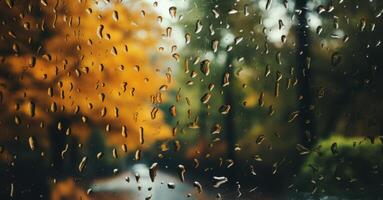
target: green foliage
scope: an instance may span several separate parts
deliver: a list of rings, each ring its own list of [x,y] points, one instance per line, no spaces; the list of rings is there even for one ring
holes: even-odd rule
[[[318,195],[322,196],[326,195],[353,198],[375,198],[382,195],[383,186],[381,182],[383,175],[381,171],[383,167],[382,151],[383,147],[381,141],[377,142],[376,140],[358,137],[350,138],[339,136],[334,136],[320,142],[318,150],[308,155],[306,162],[297,177],[296,185],[299,191],[311,191],[314,196]]]

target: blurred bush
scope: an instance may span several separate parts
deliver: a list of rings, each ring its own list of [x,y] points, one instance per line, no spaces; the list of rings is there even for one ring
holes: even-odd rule
[[[348,138],[340,136],[334,136],[320,142],[317,149],[310,154],[297,177],[296,182],[296,186],[298,194],[302,191],[311,191],[312,196],[323,196],[328,195],[349,198],[353,198],[372,199],[382,195],[383,186],[381,183],[383,176],[381,170],[383,162],[382,156],[383,150],[382,141],[382,137],[378,138],[362,138],[358,137]]]

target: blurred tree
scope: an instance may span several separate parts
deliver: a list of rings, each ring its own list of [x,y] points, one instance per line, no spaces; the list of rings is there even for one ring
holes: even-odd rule
[[[381,134],[381,122],[383,118],[380,111],[383,109],[379,102],[382,100],[381,90],[382,92],[381,81],[378,77],[381,77],[383,73],[381,67],[382,59],[380,55],[382,51],[381,42],[382,25],[380,13],[383,5],[382,2],[376,1],[367,2],[345,1],[340,1],[336,3],[329,1],[318,1],[313,6],[316,12],[312,14],[309,20],[316,18],[320,20],[320,24],[316,27],[311,27],[316,32],[312,42],[312,53],[317,56],[312,63],[313,71],[316,75],[314,82],[314,86],[317,92],[317,97],[315,101],[318,126],[319,137],[326,138],[335,132],[350,136],[354,135],[376,136]],[[318,14],[321,8],[325,10]]]
[[[172,123],[177,123],[186,134],[180,134],[179,138],[185,139],[185,143],[196,147],[189,150],[187,155],[193,157],[201,157],[203,161],[212,164],[217,162],[221,159],[229,159],[226,163],[234,160],[234,165],[228,169],[223,164],[215,168],[214,173],[225,173],[234,184],[241,177],[248,176],[249,165],[257,165],[257,170],[261,171],[259,177],[268,177],[262,179],[269,179],[272,166],[284,159],[286,149],[296,144],[295,136],[287,133],[296,130],[294,123],[288,123],[287,117],[291,110],[296,108],[295,94],[291,89],[295,78],[288,66],[295,62],[291,52],[293,39],[287,43],[276,42],[269,39],[270,30],[262,23],[264,10],[258,7],[256,3],[248,1],[193,1],[193,4],[189,4],[188,11],[179,23],[185,27],[185,42],[181,55],[184,60],[180,65],[184,70],[177,71],[177,83],[181,89],[174,92],[175,96],[180,95],[188,99],[190,103],[182,100],[174,102],[182,113],[190,113],[186,115],[179,115]],[[261,164],[254,160],[244,165],[249,156],[260,156],[260,154],[270,154],[273,149],[273,156],[261,156],[263,160]],[[199,128],[196,136],[190,128]],[[280,135],[290,139],[281,141]],[[270,185],[265,184],[261,186],[270,187],[272,183],[270,178]],[[208,75],[205,68],[209,68]]]
[[[381,17],[383,5],[381,1],[330,1],[325,0],[312,2],[308,5],[311,9],[308,21],[318,20],[315,26],[310,27],[313,35],[310,50],[314,56],[311,64],[312,72],[315,76],[312,81],[312,86],[315,90],[314,108],[317,124],[317,139],[314,150],[319,149],[319,153],[313,153],[308,157],[298,178],[297,188],[302,191],[312,190],[313,194],[321,195],[320,192],[330,195],[367,198],[374,198],[378,196],[377,191],[381,183],[380,164],[375,158],[381,156],[379,140],[375,139],[382,136],[382,85],[381,79],[383,71],[381,66],[382,58],[381,36],[383,31]],[[321,184],[313,188],[308,188],[308,182],[324,179]],[[364,167],[371,166],[374,170],[361,170],[360,162]],[[335,133],[344,137],[334,137]]]
[[[156,22],[158,17],[144,2],[130,0],[129,4],[118,1],[67,1],[63,0],[21,1],[8,0],[0,2],[1,37],[0,68],[0,125],[3,131],[0,141],[3,149],[16,158],[6,161],[9,168],[14,168],[12,163],[17,159],[19,144],[29,144],[31,150],[30,154],[38,154],[50,156],[46,161],[50,167],[54,177],[74,175],[79,171],[81,144],[86,144],[92,129],[104,129],[106,134],[106,142],[117,146],[118,153],[139,148],[146,148],[151,142],[170,136],[170,132],[166,125],[162,123],[162,113],[158,112],[156,118],[152,119],[150,113],[153,104],[158,104],[161,96],[160,89],[168,82],[160,66],[167,56],[154,56],[162,30]],[[144,138],[140,139],[140,126],[144,131]],[[17,145],[11,145],[13,140],[19,141]],[[133,6],[139,4],[140,11]],[[22,180],[11,180],[17,182]]]
[[[314,105],[312,91],[312,75],[310,67],[311,63],[311,56],[309,51],[310,47],[309,27],[307,17],[307,1],[301,0],[302,1],[297,1],[295,6],[297,10],[299,10],[297,26],[297,31],[296,29],[297,37],[297,71],[298,91],[299,111],[300,125],[302,130],[301,135],[301,143],[307,148],[311,148],[315,143],[316,137],[316,133],[315,118],[313,110]]]

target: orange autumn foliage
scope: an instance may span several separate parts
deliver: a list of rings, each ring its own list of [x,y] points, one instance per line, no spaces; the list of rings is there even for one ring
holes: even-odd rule
[[[87,193],[74,182],[73,179],[69,178],[68,179],[61,181],[57,183],[53,186],[52,192],[49,199],[54,200],[70,199],[77,200],[87,200],[89,199]]]
[[[27,136],[31,135],[37,138],[37,142],[45,146],[49,146],[49,142],[45,136],[47,125],[53,123],[60,117],[66,117],[72,121],[68,131],[83,142],[87,139],[92,128],[104,129],[109,143],[118,146],[126,143],[130,149],[143,148],[154,141],[171,136],[169,128],[163,121],[163,113],[158,112],[156,118],[151,117],[152,108],[159,104],[162,96],[159,88],[167,83],[163,62],[167,58],[156,53],[162,30],[158,24],[156,12],[149,12],[151,8],[140,1],[132,1],[128,3],[114,2],[107,3],[83,0],[75,1],[54,0],[45,2],[35,1],[27,3],[17,2],[11,6],[4,1],[0,2],[0,11],[8,12],[8,16],[13,16],[14,23],[6,23],[0,29],[4,43],[0,45],[5,51],[1,53],[0,74],[1,126],[4,132],[0,140],[11,140],[16,134]],[[140,126],[144,129],[145,145],[140,145],[139,134]],[[126,129],[127,137],[123,137],[121,131]],[[131,6],[138,3],[140,6]]]

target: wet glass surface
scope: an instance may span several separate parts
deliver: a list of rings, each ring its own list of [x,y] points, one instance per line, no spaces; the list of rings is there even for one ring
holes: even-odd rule
[[[383,145],[383,71],[382,66],[383,2],[377,0],[94,0],[0,0],[0,199],[80,199],[84,200],[141,199],[150,200],[209,199],[383,199]]]

